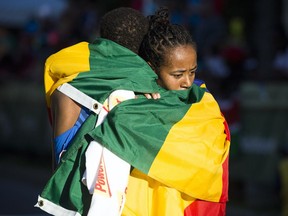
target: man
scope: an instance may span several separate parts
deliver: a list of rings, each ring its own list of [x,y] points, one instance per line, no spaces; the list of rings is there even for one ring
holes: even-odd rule
[[[81,105],[56,89],[59,85],[64,83],[73,79],[75,74],[75,62],[80,61],[79,59],[75,60],[72,53],[70,60],[68,57],[67,62],[63,62],[63,59],[59,60],[56,53],[48,58],[46,64],[46,68],[53,67],[50,71],[45,70],[45,88],[47,104],[51,117],[53,132],[53,138],[54,142],[53,146],[54,158],[54,164],[58,164],[62,152],[66,150],[71,140],[77,132],[83,122],[90,113],[86,109],[82,109]],[[100,35],[101,37],[115,42],[129,49],[137,54],[142,40],[148,29],[148,19],[138,11],[131,8],[123,8],[118,8],[109,12],[102,17],[100,25]],[[71,70],[69,76],[72,79],[67,79],[62,83],[60,77],[58,77],[59,72],[57,69],[57,61],[61,61],[61,65],[65,64]],[[153,94],[152,97],[157,98],[158,94]],[[86,49],[87,44],[83,44],[83,49]]]

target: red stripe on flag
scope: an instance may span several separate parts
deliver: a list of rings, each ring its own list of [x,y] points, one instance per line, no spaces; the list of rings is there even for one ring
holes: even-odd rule
[[[220,203],[203,201],[201,200],[196,200],[187,207],[186,208],[184,212],[184,216],[225,216],[226,214],[226,202]]]
[[[227,202],[228,200],[228,196],[229,178],[229,155],[228,155],[224,162],[222,166],[223,170],[222,181],[222,194],[220,198],[220,201],[223,202]],[[224,122],[225,132],[227,136],[227,142],[231,142],[231,139],[229,127],[227,121],[225,120]]]
[[[227,140],[230,141],[231,141],[231,139],[229,127],[227,122],[225,118],[224,119],[224,125],[225,129],[224,129],[227,136]],[[223,114],[222,115],[224,118]]]
[[[229,172],[228,167],[229,157],[228,155],[224,162],[222,166],[223,170],[222,179],[222,194],[220,198],[220,202],[227,202],[228,200],[228,195],[229,179]]]

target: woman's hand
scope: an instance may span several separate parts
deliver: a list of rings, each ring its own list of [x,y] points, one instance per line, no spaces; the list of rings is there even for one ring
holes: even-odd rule
[[[158,93],[154,93],[148,94],[150,93],[146,93],[144,94],[147,99],[160,99],[160,94]]]
[[[160,99],[160,93],[145,93],[144,96],[148,99]],[[135,96],[135,99],[137,99],[137,96]]]

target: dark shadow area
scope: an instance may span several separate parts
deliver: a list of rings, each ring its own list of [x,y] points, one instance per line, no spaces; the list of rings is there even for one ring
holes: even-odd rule
[[[48,215],[33,206],[37,203],[37,197],[45,185],[51,174],[51,168],[50,155],[41,155],[34,153],[22,151],[9,150],[1,149],[0,164],[0,170],[1,174],[0,183],[0,189],[1,193],[0,198],[1,207],[0,211],[0,215]]]

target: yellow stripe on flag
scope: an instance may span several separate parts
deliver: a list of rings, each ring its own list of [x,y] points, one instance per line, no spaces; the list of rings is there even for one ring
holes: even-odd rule
[[[90,54],[89,47],[87,42],[82,42],[67,48],[63,49],[56,53],[52,55],[46,60],[44,74],[44,83],[45,87],[46,101],[49,108],[50,106],[50,97],[56,88],[65,83],[72,81],[81,72],[89,71],[90,69],[89,58]]]
[[[186,207],[196,200],[180,192],[173,188],[168,187],[153,179],[144,174],[137,169],[133,169],[133,170],[129,178],[126,201],[122,216],[141,215],[157,216],[162,215],[184,215],[184,211]]]
[[[210,93],[205,93],[201,101],[192,105],[183,118],[171,128],[161,149],[155,159],[149,171],[149,176],[177,189],[192,197],[209,201],[219,201],[222,191],[222,174],[223,172],[222,165],[228,154],[230,142],[225,142],[226,136],[223,123],[224,119],[222,116],[217,103]],[[207,185],[210,185],[209,190],[207,190]],[[160,179],[162,175],[164,179]]]

